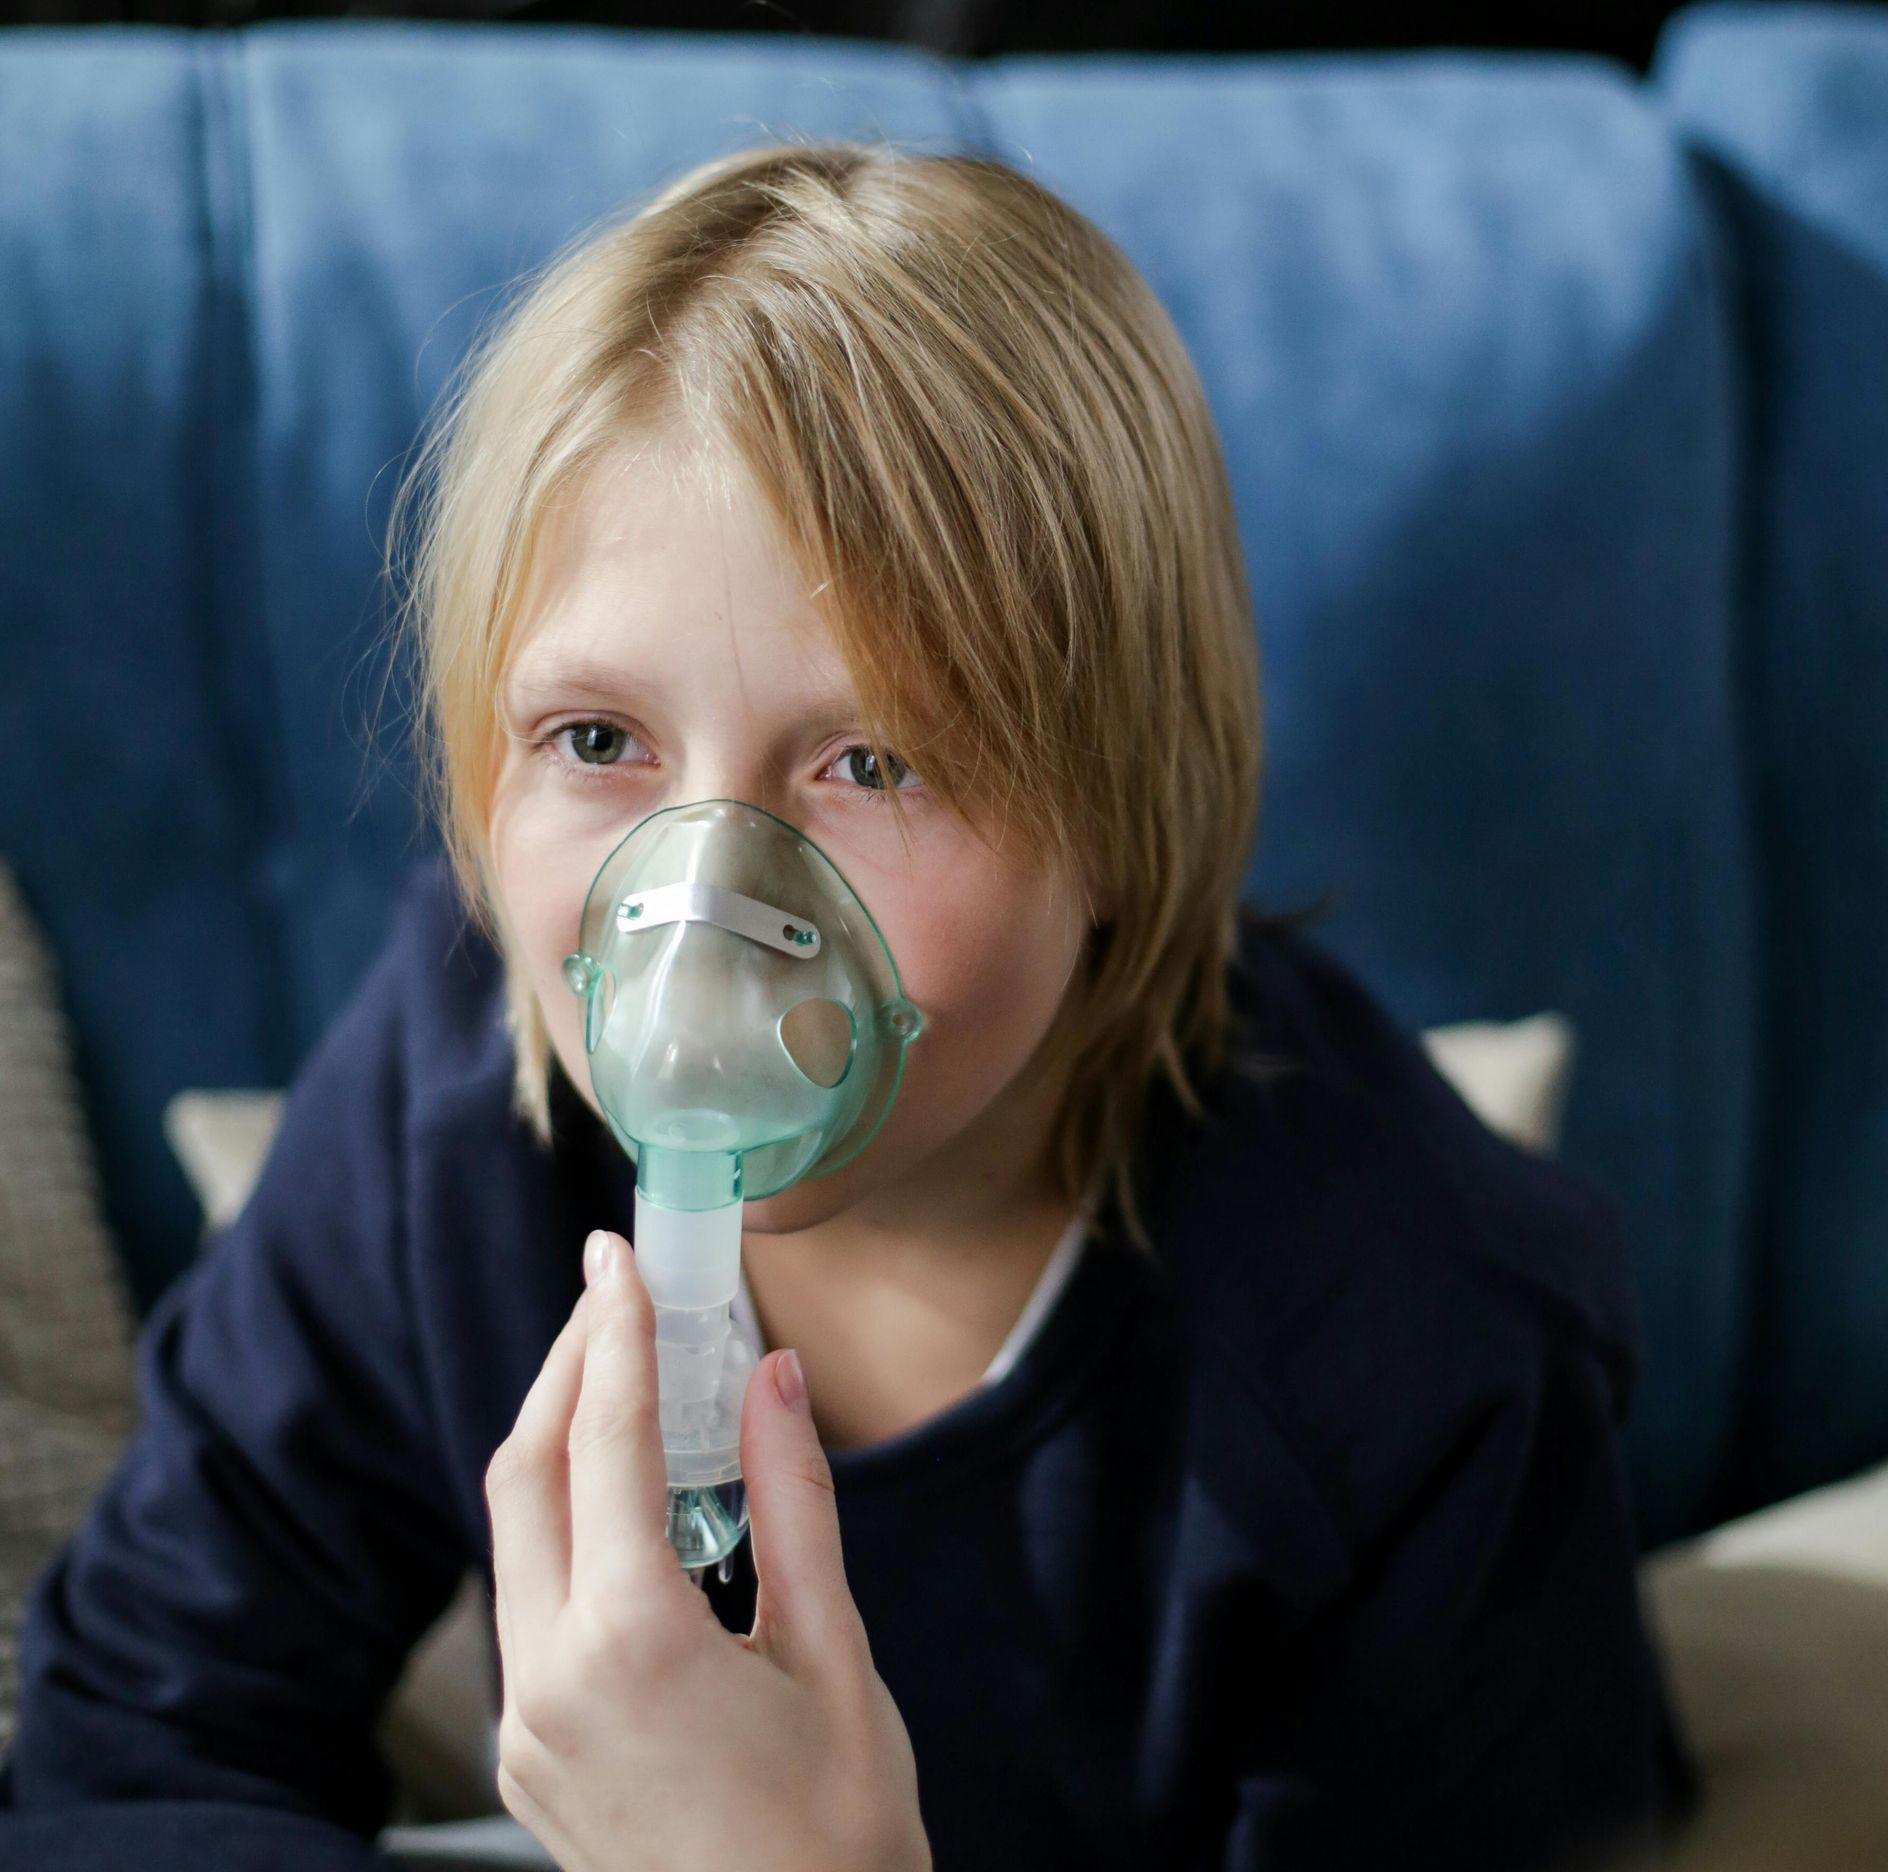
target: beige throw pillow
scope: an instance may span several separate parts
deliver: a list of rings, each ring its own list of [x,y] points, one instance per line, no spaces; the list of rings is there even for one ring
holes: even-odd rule
[[[1648,1617],[1668,1661],[1679,1715],[1699,1761],[1705,1794],[1702,1810],[1667,1863],[1671,1872],[1837,1872],[1888,1865],[1888,1463],[1857,1477],[1805,1493],[1649,1555],[1641,1567]]]
[[[285,1095],[278,1091],[185,1091],[168,1100],[163,1116],[165,1134],[202,1207],[205,1232],[223,1228],[239,1214],[260,1172],[280,1120]]]
[[[10,1745],[17,1719],[17,1631],[23,1601],[34,1579],[78,1523],[135,1425],[135,1305],[101,1213],[96,1171],[71,1062],[55,967],[8,868],[0,863],[0,1752]]]
[[[1468,1021],[1428,1028],[1420,1035],[1433,1063],[1492,1130],[1531,1150],[1547,1155],[1557,1150],[1575,1049],[1574,1029],[1565,1016],[1551,1010],[1513,1021]]]

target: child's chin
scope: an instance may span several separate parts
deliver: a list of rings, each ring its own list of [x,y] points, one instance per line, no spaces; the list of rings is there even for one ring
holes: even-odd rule
[[[744,1205],[742,1223],[744,1232],[767,1234],[789,1234],[818,1225],[845,1211],[857,1194],[847,1189],[847,1173],[842,1170],[829,1177],[804,1180],[764,1199],[748,1199]]]

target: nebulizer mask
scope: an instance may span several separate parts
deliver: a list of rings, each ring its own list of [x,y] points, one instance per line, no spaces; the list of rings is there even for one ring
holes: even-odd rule
[[[636,1166],[633,1233],[636,1267],[655,1309],[661,1431],[668,1475],[668,1537],[684,1568],[726,1567],[749,1522],[738,1448],[742,1400],[758,1355],[732,1327],[731,1305],[739,1288],[743,1204],[842,1167],[868,1144],[894,1101],[906,1048],[924,1025],[921,1011],[904,996],[893,956],[870,914],[832,861],[796,827],[743,800],[713,799],[662,809],[641,820],[603,862],[584,901],[578,947],[562,964],[566,985],[584,1001],[586,1050],[593,1087],[608,1127]]]

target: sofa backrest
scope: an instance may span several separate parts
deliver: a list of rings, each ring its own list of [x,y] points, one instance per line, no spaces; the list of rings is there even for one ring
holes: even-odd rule
[[[401,738],[404,672],[384,676],[380,548],[393,484],[444,378],[512,279],[595,218],[716,152],[789,136],[887,137],[913,149],[984,148],[1029,169],[1119,239],[1181,325],[1217,414],[1248,553],[1266,692],[1267,777],[1249,896],[1274,906],[1337,893],[1320,933],[1411,1026],[1559,1008],[1581,1038],[1563,1154],[1617,1191],[1628,1217],[1650,1355],[1627,1435],[1645,1544],[1708,1524],[1736,1467],[1741,1390],[1758,1300],[1794,1277],[1748,1213],[1758,1120],[1760,887],[1739,659],[1745,477],[1737,255],[1658,90],[1601,59],[1531,55],[1011,57],[974,65],[858,42],[376,22],[275,25],[199,35],[148,28],[15,31],[0,47],[0,630],[0,842],[61,957],[115,1221],[144,1307],[192,1254],[196,1221],[157,1124],[163,1099],[181,1086],[281,1085],[348,993],[382,934],[401,867],[430,847]],[[1888,1396],[1878,1362],[1844,1379],[1861,1414]]]
[[[1760,897],[1762,1117],[1749,1188],[1755,1261],[1747,1357],[1724,1505],[1733,1514],[1854,1471],[1888,1454],[1888,967],[1882,956],[1888,921],[1888,10],[1747,5],[1681,15],[1664,37],[1654,74],[1735,254],[1740,416],[1749,466],[1740,531],[1738,662],[1755,822],[1763,856]]]

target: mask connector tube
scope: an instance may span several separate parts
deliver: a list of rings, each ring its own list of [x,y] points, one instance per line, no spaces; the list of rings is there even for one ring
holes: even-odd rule
[[[740,1465],[740,1421],[746,1386],[758,1363],[753,1348],[732,1328],[731,1307],[739,1286],[742,1212],[739,1160],[731,1154],[667,1150],[645,1145],[640,1153],[634,1210],[634,1249],[637,1269],[654,1307],[661,1431],[668,1476],[668,1538],[684,1568],[713,1566],[734,1551],[748,1526],[746,1491]],[[675,1207],[658,1199],[715,1198],[724,1197],[717,1207]]]

